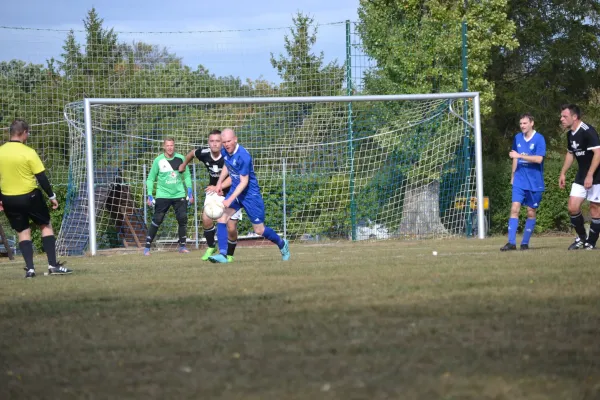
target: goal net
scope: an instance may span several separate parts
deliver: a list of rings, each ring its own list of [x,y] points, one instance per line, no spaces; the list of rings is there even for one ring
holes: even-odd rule
[[[464,203],[476,195],[475,119],[479,98],[475,93],[442,95],[329,97],[325,98],[179,99],[89,99],[90,108],[94,203],[90,206],[85,121],[85,102],[70,103],[65,108],[65,117],[69,126],[70,159],[67,203],[58,241],[58,251],[64,255],[84,252],[91,243],[98,249],[142,246],[152,210],[145,207],[145,178],[154,158],[161,154],[164,137],[174,137],[177,152],[184,155],[193,149],[206,146],[211,129],[234,128],[240,142],[251,153],[266,207],[266,224],[291,240],[318,241],[384,239],[424,239],[470,234],[477,226],[474,209]],[[202,240],[201,213],[209,173],[195,160],[192,173],[197,202],[189,208],[188,240],[197,245]],[[160,246],[172,245],[178,236],[174,215],[168,215],[161,227],[156,242]],[[238,226],[241,237],[251,237],[252,226],[245,218]],[[89,235],[91,210],[95,228],[92,242]]]

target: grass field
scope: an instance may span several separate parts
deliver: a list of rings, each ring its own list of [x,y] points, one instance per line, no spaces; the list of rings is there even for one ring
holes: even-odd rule
[[[408,242],[339,243],[327,245],[292,244],[292,260],[283,264],[275,247],[238,248],[235,264],[217,266],[199,261],[200,251],[185,255],[162,252],[145,258],[139,254],[70,258],[67,265],[77,271],[70,276],[23,279],[22,261],[0,261],[0,399],[160,399],[238,398],[251,399],[600,399],[600,251],[566,252],[572,238],[533,238],[534,251],[499,253],[506,238]],[[43,271],[44,259],[39,257],[38,270]]]

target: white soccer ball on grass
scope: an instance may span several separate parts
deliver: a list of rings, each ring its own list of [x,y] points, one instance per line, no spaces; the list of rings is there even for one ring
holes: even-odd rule
[[[205,205],[204,206],[204,213],[210,218],[214,220],[218,219],[223,215],[224,211],[224,206],[222,202],[220,200],[216,199],[212,199],[212,200],[207,201]]]

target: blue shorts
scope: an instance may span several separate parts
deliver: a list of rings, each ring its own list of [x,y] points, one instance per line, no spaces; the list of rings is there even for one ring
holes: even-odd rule
[[[240,195],[231,203],[230,207],[237,211],[243,207],[249,219],[252,224],[259,224],[264,223],[265,219],[265,209],[263,199],[261,195],[247,195],[246,196]],[[226,196],[227,199],[230,196]]]
[[[512,193],[512,203],[517,202],[533,209],[537,209],[541,203],[543,191],[533,191],[527,190],[513,186]]]

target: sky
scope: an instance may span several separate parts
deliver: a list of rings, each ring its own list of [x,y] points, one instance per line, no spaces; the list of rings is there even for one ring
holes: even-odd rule
[[[66,0],[58,1],[38,0],[4,1],[0,15],[0,26],[26,28],[22,29],[0,29],[0,62],[15,59],[42,64],[52,57],[59,59],[68,29],[74,29],[78,43],[85,43],[83,20],[91,8],[95,7],[105,26],[119,32],[119,39],[124,42],[141,41],[166,47],[170,51],[183,58],[183,63],[194,69],[200,64],[216,75],[256,79],[260,77],[275,82],[279,80],[269,60],[271,51],[276,55],[283,53],[284,35],[290,31],[284,28],[293,25],[292,18],[298,11],[312,16],[319,25],[315,50],[324,52],[326,62],[335,59],[342,63],[345,57],[345,24],[330,24],[347,20],[357,21],[358,0],[307,0],[285,1],[257,0],[252,1],[160,0],[107,0],[94,2]]]

